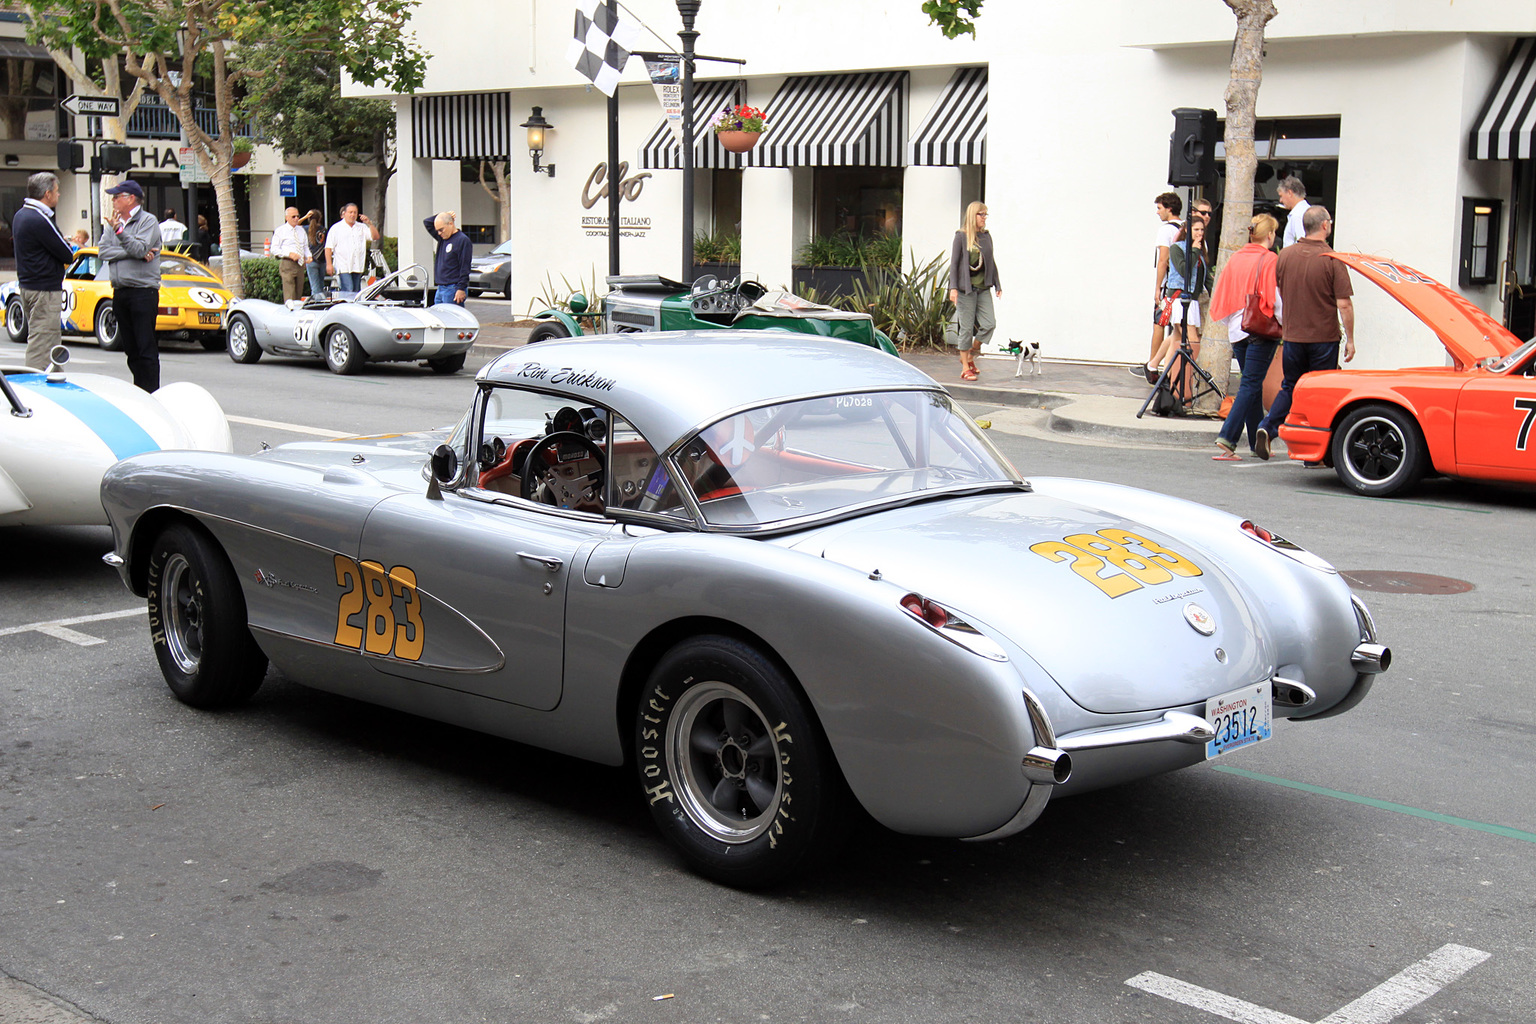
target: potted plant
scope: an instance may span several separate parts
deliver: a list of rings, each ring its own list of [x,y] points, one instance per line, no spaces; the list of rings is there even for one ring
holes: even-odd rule
[[[252,158],[254,147],[252,140],[246,137],[237,137],[233,143],[232,168],[237,169],[243,168]]]
[[[722,147],[731,153],[745,153],[754,147],[765,127],[766,115],[763,110],[742,104],[726,109],[715,115],[711,125]]]

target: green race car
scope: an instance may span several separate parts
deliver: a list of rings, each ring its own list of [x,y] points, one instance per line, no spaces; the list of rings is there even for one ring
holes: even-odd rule
[[[593,334],[712,330],[723,328],[789,331],[858,342],[896,356],[898,352],[889,337],[875,327],[870,315],[814,303],[784,291],[770,291],[755,281],[739,279],[724,283],[712,276],[701,277],[691,286],[655,275],[608,276],[609,290],[598,312],[591,311],[587,298],[578,292],[568,299],[569,310],[547,309],[538,314],[528,343]]]

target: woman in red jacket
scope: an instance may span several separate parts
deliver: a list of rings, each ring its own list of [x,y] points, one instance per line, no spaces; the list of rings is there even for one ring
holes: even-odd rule
[[[1241,458],[1235,450],[1246,426],[1249,448],[1253,448],[1258,425],[1262,417],[1262,395],[1265,376],[1280,342],[1280,338],[1247,333],[1242,326],[1249,296],[1257,292],[1259,309],[1279,321],[1281,304],[1276,287],[1276,256],[1271,248],[1278,226],[1276,219],[1266,213],[1251,218],[1249,243],[1232,255],[1218,282],[1210,303],[1209,317],[1226,321],[1233,354],[1240,366],[1241,378],[1239,389],[1216,441],[1221,451],[1212,458],[1221,461],[1237,461]]]

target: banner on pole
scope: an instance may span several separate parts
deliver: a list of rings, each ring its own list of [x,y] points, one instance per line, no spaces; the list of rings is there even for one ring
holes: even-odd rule
[[[683,135],[683,100],[679,58],[672,57],[658,60],[646,59],[645,64],[665,117],[680,145],[684,144]]]

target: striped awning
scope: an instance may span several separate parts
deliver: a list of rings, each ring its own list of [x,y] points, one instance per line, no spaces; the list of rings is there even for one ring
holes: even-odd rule
[[[742,165],[753,167],[854,166],[904,167],[908,121],[907,76],[906,70],[792,77],[786,80],[765,108],[768,126],[757,146],[746,155]]]
[[[412,99],[412,139],[415,158],[448,159],[476,158],[509,159],[512,152],[512,134],[511,96],[506,92],[416,97]]]
[[[712,117],[726,107],[743,103],[744,83],[739,80],[722,79],[694,82],[694,167],[699,168],[738,168],[742,166],[741,158],[720,146],[710,126]],[[682,169],[682,150],[667,118],[663,117],[653,130],[640,150],[639,167],[646,170]]]
[[[987,113],[988,103],[988,69],[984,67],[958,68],[911,139],[908,160],[912,166],[951,166],[984,164],[986,160]]]
[[[1517,41],[1482,110],[1475,122],[1470,137],[1469,155],[1471,159],[1530,159],[1534,156],[1532,139],[1536,137],[1536,37],[1527,37]]]

